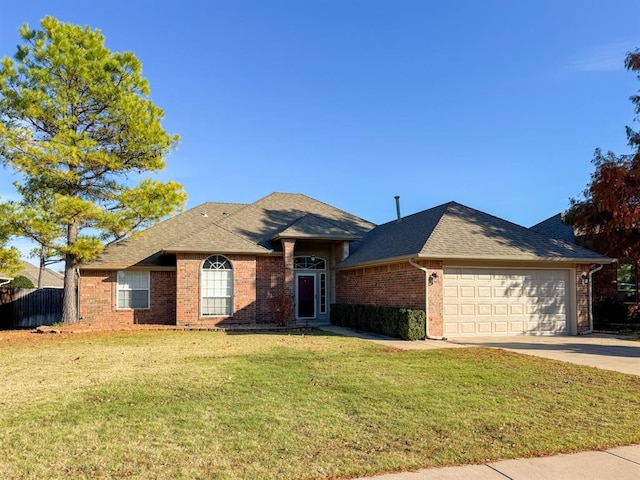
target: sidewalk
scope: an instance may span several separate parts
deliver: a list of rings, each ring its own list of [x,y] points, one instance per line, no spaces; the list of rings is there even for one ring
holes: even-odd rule
[[[640,445],[614,448],[604,451],[590,451],[573,454],[564,454],[547,457],[529,458],[499,461],[494,463],[425,469],[412,472],[386,474],[369,477],[362,477],[355,480],[610,480],[640,480]],[[345,336],[360,338],[379,344],[407,350],[427,350],[445,348],[463,348],[469,346],[445,341],[430,340],[424,341],[407,341],[330,325],[319,325],[321,330]]]
[[[514,480],[633,480],[640,479],[640,445],[615,448],[605,451],[592,451],[548,457],[508,460],[480,465],[470,465],[420,470],[415,472],[388,474],[370,477],[363,477],[357,480]]]

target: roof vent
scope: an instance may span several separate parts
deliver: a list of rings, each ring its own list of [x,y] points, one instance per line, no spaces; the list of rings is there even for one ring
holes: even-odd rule
[[[207,211],[203,211],[202,213],[201,211],[201,216],[207,218],[208,216],[206,212]]]
[[[396,205],[397,219],[399,221],[401,220],[400,205],[400,196],[397,195],[393,198],[395,198]]]

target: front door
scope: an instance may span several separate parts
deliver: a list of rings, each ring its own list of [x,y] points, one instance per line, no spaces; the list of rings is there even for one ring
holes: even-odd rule
[[[315,274],[298,274],[296,282],[296,318],[316,318],[315,306],[316,302],[315,295]]]

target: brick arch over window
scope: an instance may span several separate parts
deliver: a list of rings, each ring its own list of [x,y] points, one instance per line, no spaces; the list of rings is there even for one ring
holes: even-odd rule
[[[229,259],[221,255],[213,255],[204,260],[201,271],[201,316],[233,316],[233,266]]]

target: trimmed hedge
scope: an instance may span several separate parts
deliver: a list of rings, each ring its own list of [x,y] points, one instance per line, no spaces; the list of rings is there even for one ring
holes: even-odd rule
[[[417,340],[425,338],[425,312],[421,310],[413,310],[404,308],[353,304],[332,304],[330,312],[331,322],[335,325],[361,330],[407,340]]]

